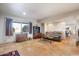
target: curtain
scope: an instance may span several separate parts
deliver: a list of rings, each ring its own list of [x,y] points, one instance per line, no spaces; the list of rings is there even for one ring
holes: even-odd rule
[[[13,20],[10,18],[6,18],[6,36],[12,36],[13,34],[12,22]]]

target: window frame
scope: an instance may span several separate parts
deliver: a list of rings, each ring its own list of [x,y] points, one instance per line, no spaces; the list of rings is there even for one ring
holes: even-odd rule
[[[29,23],[21,22],[17,22],[13,21],[12,25],[14,23],[18,23],[21,24],[21,33],[14,33],[17,34],[28,33],[26,32],[22,32],[22,24],[28,24],[28,28],[29,27]],[[12,26],[12,27],[13,27],[14,26]],[[28,30],[28,32],[29,32],[29,31]]]

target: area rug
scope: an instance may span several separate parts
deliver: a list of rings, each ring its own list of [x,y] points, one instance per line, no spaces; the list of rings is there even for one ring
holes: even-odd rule
[[[13,51],[0,55],[1,56],[20,56],[20,55],[16,49],[15,51]]]

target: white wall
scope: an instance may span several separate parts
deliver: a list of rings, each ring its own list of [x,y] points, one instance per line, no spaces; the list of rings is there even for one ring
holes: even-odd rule
[[[54,27],[55,28],[53,23],[45,23],[44,26],[45,29],[44,32],[50,32],[54,31]]]
[[[1,16],[0,17],[0,43],[4,43],[11,42],[15,41],[14,36],[15,35],[11,36],[5,36],[5,17]]]
[[[56,23],[55,26],[54,31],[60,31],[64,32],[65,31],[66,23],[64,22],[58,22],[60,23]]]
[[[56,31],[63,31],[64,33],[65,29],[65,22],[60,22],[55,24],[53,23],[45,23],[44,27],[45,25],[45,32],[49,32]]]
[[[0,15],[0,44],[2,44],[2,43],[15,42],[16,39],[15,39],[15,35],[12,36],[5,36],[5,19],[6,19],[6,17],[8,17],[8,16],[2,16],[2,15]],[[33,25],[36,25],[36,20],[27,18],[27,19],[23,19],[23,18],[16,18],[16,17],[11,17],[13,19],[13,21],[16,21],[16,22],[26,22],[27,24],[28,22],[32,22]],[[29,34],[30,37],[32,37],[33,36],[33,34]],[[9,16],[10,17],[10,16]]]

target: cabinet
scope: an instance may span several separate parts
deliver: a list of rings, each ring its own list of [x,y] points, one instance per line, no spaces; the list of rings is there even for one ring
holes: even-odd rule
[[[42,37],[40,35],[40,27],[36,26],[33,26],[33,37],[34,39]]]
[[[21,42],[27,40],[27,34],[17,34],[16,37],[16,42]]]

